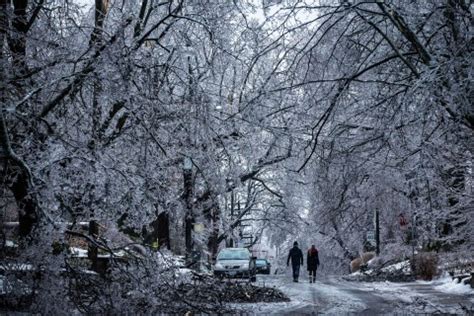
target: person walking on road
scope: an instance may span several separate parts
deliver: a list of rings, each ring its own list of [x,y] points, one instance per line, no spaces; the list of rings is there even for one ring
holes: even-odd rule
[[[316,271],[320,263],[319,260],[318,250],[316,249],[315,245],[312,245],[307,254],[307,269],[309,273],[309,274],[310,283],[315,283],[316,277]]]
[[[302,267],[304,262],[303,258],[303,254],[302,251],[298,248],[298,244],[297,241],[295,241],[292,248],[289,253],[287,261],[287,266],[289,266],[290,259],[292,263],[293,276],[293,280],[294,282],[298,282],[300,268],[300,264]]]

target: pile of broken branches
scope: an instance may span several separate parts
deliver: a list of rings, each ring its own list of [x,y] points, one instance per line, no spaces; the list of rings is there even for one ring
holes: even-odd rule
[[[217,303],[245,303],[268,302],[284,302],[289,301],[289,298],[279,290],[275,288],[263,287],[258,286],[245,282],[222,282],[211,280],[211,282],[192,284],[187,283],[180,286],[178,291],[185,297],[193,298],[193,300],[204,301],[211,301]]]
[[[269,302],[286,302],[290,300],[286,295],[276,288],[263,287],[252,284],[245,281],[220,281],[208,275],[200,274],[194,272],[193,283],[183,283],[178,288],[176,293],[190,301],[203,302],[207,302],[211,304],[225,305],[227,303],[246,303]]]

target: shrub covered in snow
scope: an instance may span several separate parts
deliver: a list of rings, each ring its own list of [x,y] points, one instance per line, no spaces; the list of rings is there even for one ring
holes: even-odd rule
[[[429,252],[422,252],[417,254],[412,258],[411,263],[411,268],[414,275],[425,280],[432,280],[434,276],[438,275],[438,262],[439,260],[437,255],[433,253]]]

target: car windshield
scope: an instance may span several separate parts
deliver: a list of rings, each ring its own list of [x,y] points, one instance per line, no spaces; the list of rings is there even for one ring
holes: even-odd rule
[[[244,250],[222,250],[219,254],[217,258],[219,260],[248,260],[249,258],[249,253],[247,250],[243,249]]]
[[[264,259],[257,259],[256,261],[256,265],[261,266],[267,265],[266,264],[266,260]]]

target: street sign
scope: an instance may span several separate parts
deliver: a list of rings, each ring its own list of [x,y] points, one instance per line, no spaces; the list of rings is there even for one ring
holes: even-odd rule
[[[204,224],[202,223],[194,223],[193,228],[194,228],[194,232],[197,233],[202,233],[204,230]]]
[[[366,237],[367,241],[368,242],[373,246],[377,245],[376,244],[375,236],[375,232],[372,230],[368,231],[367,231]]]
[[[183,169],[186,170],[192,170],[193,165],[192,161],[189,157],[185,157],[184,160],[183,165]]]

